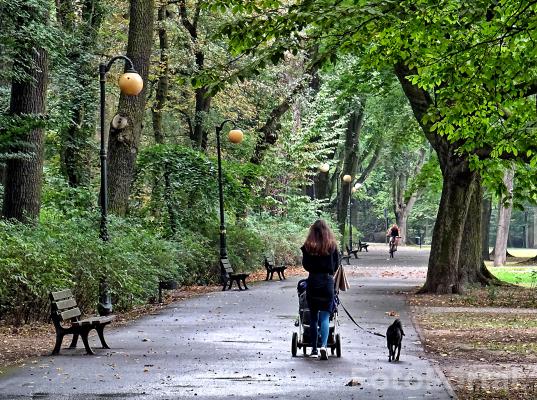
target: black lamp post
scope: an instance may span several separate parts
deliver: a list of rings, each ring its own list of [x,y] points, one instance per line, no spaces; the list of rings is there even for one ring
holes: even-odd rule
[[[215,127],[216,131],[217,147],[218,173],[219,201],[220,223],[220,258],[227,258],[226,237],[225,219],[224,210],[223,185],[222,178],[221,155],[221,132],[225,124],[233,121],[229,120],[224,120],[220,125]],[[233,143],[239,144],[243,138],[243,131],[236,129],[231,129],[228,135],[228,139]]]
[[[108,63],[101,63],[99,66],[100,88],[100,157],[101,165],[100,174],[101,178],[100,191],[100,205],[101,209],[100,232],[100,239],[106,243],[109,239],[107,224],[108,201],[107,164],[107,159],[105,131],[105,116],[106,94],[105,89],[106,79],[106,75],[116,60],[124,60],[125,64],[125,73],[120,77],[119,82],[120,89],[123,94],[134,96],[139,94],[143,88],[143,81],[139,74],[135,71],[132,61],[126,56],[121,55],[111,58]],[[109,315],[112,311],[112,304],[106,276],[102,276],[99,285],[99,298],[98,311],[100,315]]]
[[[351,188],[353,177],[347,174],[342,177],[343,182],[348,183],[349,185],[349,200],[348,204],[349,224],[349,250],[352,250],[352,232],[351,211],[351,206],[352,188]]]

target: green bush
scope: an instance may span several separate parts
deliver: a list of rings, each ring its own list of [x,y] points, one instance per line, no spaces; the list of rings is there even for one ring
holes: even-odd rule
[[[98,296],[98,284],[102,276],[107,276],[116,310],[123,310],[142,302],[154,295],[160,279],[177,279],[181,281],[184,274],[176,244],[158,238],[134,222],[127,220],[112,220],[110,224],[111,241],[104,243],[98,239],[98,216],[92,219],[76,218],[68,220],[48,220],[35,227],[27,226],[18,223],[0,222],[0,241],[2,245],[0,256],[0,319],[9,317],[16,323],[27,322],[48,317],[48,292],[65,288],[74,288],[77,300],[84,312],[93,312]]]

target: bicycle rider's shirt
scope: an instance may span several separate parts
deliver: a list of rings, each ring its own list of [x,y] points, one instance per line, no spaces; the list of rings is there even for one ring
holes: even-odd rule
[[[390,236],[395,238],[395,237],[399,236],[399,230],[396,228],[392,228],[390,232]]]

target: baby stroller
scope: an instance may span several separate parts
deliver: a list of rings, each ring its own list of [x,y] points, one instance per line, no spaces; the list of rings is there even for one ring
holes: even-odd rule
[[[317,340],[320,348],[320,335],[317,334],[317,329],[312,330],[310,326],[310,313],[306,297],[307,279],[301,279],[297,285],[297,289],[299,308],[299,314],[295,324],[298,328],[298,332],[293,332],[292,337],[292,344],[291,351],[294,358],[297,354],[297,349],[303,349],[303,354],[307,356],[307,347],[312,347],[312,340]],[[331,351],[332,356],[336,353],[337,357],[341,357],[341,339],[340,335],[337,331],[338,323],[338,314],[337,307],[340,303],[336,293],[335,299],[335,303],[332,308],[332,312],[330,316],[330,322],[327,346]]]

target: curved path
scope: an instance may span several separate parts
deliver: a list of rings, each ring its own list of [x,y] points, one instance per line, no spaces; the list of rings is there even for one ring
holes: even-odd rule
[[[420,282],[399,272],[416,268],[422,272],[427,260],[427,251],[401,249],[394,260],[386,260],[386,247],[378,245],[368,253],[360,253],[360,258],[347,267],[351,289],[340,296],[346,307],[365,328],[383,333],[394,318],[385,314],[390,310],[399,313],[406,333],[399,363],[388,363],[385,339],[362,332],[354,326],[340,308],[340,332],[342,336],[342,357],[322,361],[301,356],[291,358],[290,345],[298,306],[295,287],[299,277],[278,281],[254,283],[249,291],[216,292],[175,303],[158,314],[145,317],[128,326],[108,331],[107,340],[113,350],[97,349],[97,356],[86,356],[82,349],[62,351],[61,356],[32,359],[24,367],[13,369],[0,377],[0,399],[151,399],[219,399],[223,398],[250,399],[451,399],[444,379],[424,356],[418,337],[409,317],[409,310],[399,292],[413,287]],[[353,379],[358,385],[346,386]]]

